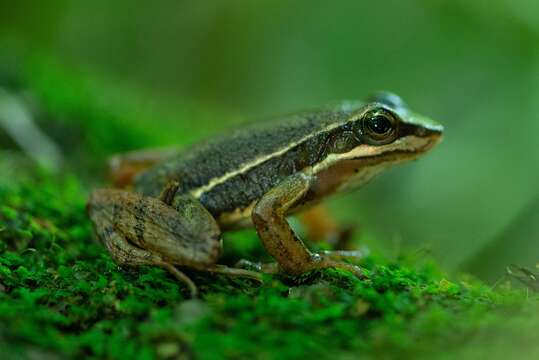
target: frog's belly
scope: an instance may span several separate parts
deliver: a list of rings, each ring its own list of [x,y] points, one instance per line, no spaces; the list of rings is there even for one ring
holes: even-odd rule
[[[251,215],[255,205],[256,205],[256,201],[244,209],[239,209],[235,211],[231,212],[225,212],[216,217],[217,222],[222,230],[236,230],[254,227],[251,219]],[[312,201],[304,204],[300,207],[295,208],[286,215],[293,215],[297,213],[305,210],[319,202],[317,201]]]
[[[251,215],[254,207],[256,205],[256,201],[255,201],[245,208],[239,208],[235,210],[221,213],[216,217],[217,222],[222,230],[236,230],[240,229],[249,228],[253,226],[251,219]]]
[[[253,227],[251,216],[254,208],[258,200],[254,200],[247,207],[240,207],[231,211],[225,211],[214,215],[219,225],[222,230],[236,230]],[[303,211],[319,203],[324,197],[320,197],[318,198],[314,198],[306,199],[306,201],[302,201],[300,206],[295,207],[289,211],[288,211],[286,215],[293,215]]]

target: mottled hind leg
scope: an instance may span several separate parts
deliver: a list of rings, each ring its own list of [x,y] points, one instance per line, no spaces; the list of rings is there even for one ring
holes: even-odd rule
[[[178,186],[176,182],[171,182],[162,193],[160,199],[145,196],[120,190],[108,189],[94,190],[88,204],[88,211],[97,235],[105,245],[111,254],[119,263],[133,266],[153,264],[167,269],[180,280],[191,285],[190,280],[186,280],[186,276],[177,270],[174,265],[185,267],[201,271],[253,278],[260,281],[260,274],[242,269],[234,269],[215,264],[222,249],[220,230],[215,220],[199,201],[188,195],[174,196]]]
[[[171,273],[175,278],[188,287],[191,297],[195,297],[199,294],[197,288],[193,281],[186,275],[171,264],[165,261],[158,255],[143,249],[137,247],[131,244],[122,237],[110,226],[102,229],[98,234],[105,247],[111,255],[115,262],[121,265],[132,266],[139,266],[150,265],[162,267]]]
[[[195,268],[213,266],[220,253],[221,247],[220,231],[214,219],[196,200],[186,198],[174,208],[155,198],[147,197],[121,190],[105,189],[92,191],[87,209],[97,236],[105,246],[113,258],[120,264],[133,266],[148,265],[156,265],[166,269],[182,282],[188,285],[192,294],[196,294],[196,288],[191,280],[173,265]]]
[[[158,198],[167,205],[175,206],[178,211],[184,212],[185,204],[194,201],[190,196],[176,197],[177,192],[180,184],[176,181],[170,181],[165,187]],[[216,265],[207,265],[196,269],[202,271],[236,277],[246,277],[262,283],[262,276],[257,272],[251,271],[241,268],[234,268],[223,265],[214,264]],[[193,211],[189,211],[190,215]],[[205,230],[200,229],[201,231]]]
[[[300,205],[303,198],[310,188],[312,178],[304,174],[300,173],[290,177],[264,195],[255,206],[252,215],[252,220],[266,250],[276,259],[281,269],[292,275],[297,275],[317,269],[328,268],[341,268],[352,272],[359,277],[364,277],[363,273],[359,267],[339,260],[335,260],[330,256],[323,254],[312,253],[294,233],[285,218],[289,210]]]
[[[192,298],[198,297],[198,291],[197,287],[191,279],[184,273],[171,263],[166,261],[159,255],[137,247],[131,244],[123,238],[111,228],[106,228],[99,236],[105,247],[111,255],[115,262],[121,265],[132,266],[141,266],[148,265],[161,267],[165,269],[178,280],[187,286],[190,292]],[[196,270],[236,277],[242,277],[251,279],[262,283],[262,278],[259,272],[238,268],[233,268],[222,265],[211,265],[202,267],[192,266]]]

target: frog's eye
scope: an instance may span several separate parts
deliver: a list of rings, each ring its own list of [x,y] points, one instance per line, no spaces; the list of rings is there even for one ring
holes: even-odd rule
[[[368,113],[365,117],[364,120],[364,129],[365,133],[372,141],[377,142],[388,142],[393,140],[396,128],[396,120],[393,115],[389,112],[385,110],[379,110]]]
[[[370,132],[375,134],[378,135],[384,135],[390,131],[392,127],[391,121],[386,116],[382,115],[376,115],[371,118],[367,120],[367,126]]]

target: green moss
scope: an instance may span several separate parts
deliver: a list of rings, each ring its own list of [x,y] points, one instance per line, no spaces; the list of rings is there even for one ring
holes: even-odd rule
[[[135,269],[118,267],[92,236],[90,223],[85,214],[85,202],[89,191],[88,178],[94,182],[98,176],[73,169],[59,177],[33,170],[13,169],[13,161],[0,161],[0,173],[17,174],[8,181],[0,181],[0,350],[8,358],[44,356],[147,359],[158,358],[289,358],[312,357],[325,358],[346,357],[379,358],[398,357],[475,358],[489,349],[491,358],[497,358],[506,351],[532,356],[538,353],[536,330],[539,298],[522,290],[512,290],[506,285],[493,289],[468,277],[447,277],[431,260],[404,258],[394,261],[374,256],[364,259],[361,264],[369,275],[369,280],[361,281],[342,271],[328,270],[297,277],[267,277],[263,285],[246,280],[189,272],[201,289],[200,300],[189,300],[187,290],[161,269],[149,267]],[[39,75],[34,68],[27,83],[51,119],[69,118],[87,134],[100,133],[83,137],[72,159],[82,156],[95,168],[111,152],[155,142],[154,136],[128,124],[131,113],[95,104],[94,94],[89,90],[72,91],[79,82],[53,72]],[[231,263],[241,258],[259,259],[267,257],[252,231],[226,235],[224,263]],[[126,143],[115,144],[111,136],[120,127]],[[41,123],[60,133],[66,122]]]
[[[228,357],[293,358],[315,354],[324,357],[337,354],[362,354],[371,356],[405,354],[434,354],[441,348],[452,351],[453,346],[465,344],[478,332],[492,332],[506,338],[504,330],[517,320],[531,327],[533,322],[525,316],[537,306],[537,298],[523,297],[520,291],[495,291],[473,280],[449,281],[429,262],[411,267],[377,258],[367,258],[364,263],[370,279],[362,282],[342,271],[329,270],[294,279],[267,278],[262,287],[247,280],[208,276],[202,273],[191,273],[203,292],[201,300],[188,300],[186,289],[161,269],[146,267],[138,269],[119,268],[92,238],[89,224],[84,211],[86,191],[74,178],[55,179],[39,176],[26,179],[0,190],[3,205],[0,214],[2,249],[0,256],[0,322],[10,326],[0,326],[0,344],[11,354],[41,352],[72,356],[88,355],[111,358],[148,358],[195,354],[200,358],[218,358],[223,354]],[[241,243],[238,252],[243,254],[256,237],[250,232],[229,236],[228,241]],[[235,247],[231,246],[229,257],[233,257]]]

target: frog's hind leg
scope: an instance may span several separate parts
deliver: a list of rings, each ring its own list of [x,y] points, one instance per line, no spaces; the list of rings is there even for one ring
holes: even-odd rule
[[[253,271],[245,269],[240,266],[233,267],[234,268],[223,265],[214,265],[200,270],[205,271],[212,273],[219,274],[236,277],[242,277],[251,279],[259,282],[263,281],[260,271]]]
[[[107,189],[102,189],[93,191],[88,204],[88,213],[93,223],[96,234],[117,263],[130,266],[155,265],[166,269],[179,280],[188,286],[192,294],[196,296],[196,288],[191,280],[173,265],[195,268],[213,265],[221,251],[220,231],[211,215],[206,216],[207,212],[199,207],[195,201],[185,201],[176,209],[155,198],[147,197],[121,190]]]
[[[172,147],[170,148],[165,148],[138,150],[120,154],[113,155],[108,162],[108,174],[113,183],[116,188],[124,188],[132,185],[135,177],[142,172],[156,164],[165,160],[177,154],[180,150],[177,148]]]
[[[242,259],[235,264],[236,268],[245,269],[251,269],[255,271],[267,274],[279,274],[279,263],[275,262],[262,263],[260,262],[254,262],[244,259]],[[333,251],[319,251],[320,255],[329,260],[339,262],[337,261],[348,260],[359,261],[365,257],[365,252],[358,250],[335,250]]]
[[[163,192],[160,199],[145,196],[120,190],[108,189],[95,190],[92,194],[88,206],[88,211],[97,235],[117,263],[133,266],[155,265],[165,268],[179,280],[189,286],[192,294],[196,294],[196,288],[191,280],[174,266],[175,265],[201,271],[246,277],[261,281],[260,274],[242,269],[235,269],[215,264],[222,249],[220,229],[211,214],[195,199],[187,195],[173,196],[177,188],[177,183],[170,183]]]
[[[190,292],[191,297],[197,297],[198,293],[197,287],[190,278],[171,264],[165,261],[158,255],[146,250],[137,247],[131,244],[116,232],[111,225],[103,227],[100,231],[96,229],[97,234],[105,247],[111,255],[115,262],[121,265],[132,266],[141,266],[148,265],[159,266],[165,269],[170,273],[178,280],[186,285]]]

